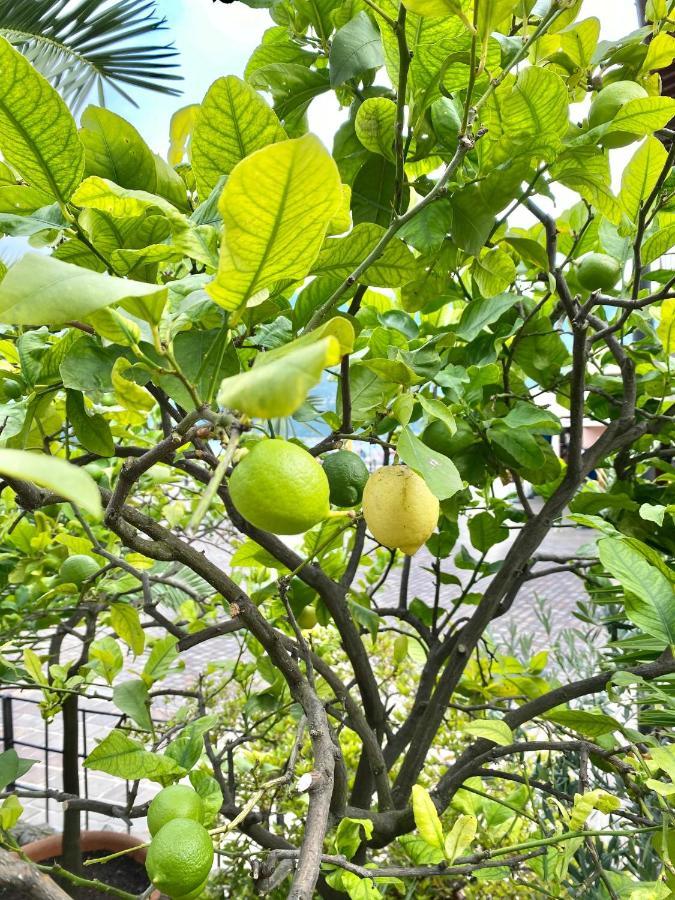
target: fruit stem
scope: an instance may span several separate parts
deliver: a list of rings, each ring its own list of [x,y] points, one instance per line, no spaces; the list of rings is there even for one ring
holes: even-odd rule
[[[103,864],[118,858],[150,847],[150,842],[146,842],[114,853],[104,857],[98,857],[83,861],[84,866]]]

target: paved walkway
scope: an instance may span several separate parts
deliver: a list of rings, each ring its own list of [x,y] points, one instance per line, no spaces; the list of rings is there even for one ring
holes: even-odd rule
[[[582,582],[570,572],[543,577],[527,582],[508,613],[493,624],[492,635],[502,648],[526,655],[552,646],[551,636],[558,637],[567,630],[579,628],[591,645],[594,639],[593,630],[579,623],[574,614],[577,602],[585,598]],[[22,779],[22,784],[44,790],[46,776],[49,787],[60,790],[61,765],[58,751],[62,740],[62,723],[60,715],[49,726],[49,753],[44,750],[46,730],[37,706],[18,697],[13,701],[15,740],[37,745],[17,748],[20,756],[36,759],[37,763]],[[210,661],[231,657],[233,649],[232,637],[215,640],[191,650],[181,656],[185,668],[172,678],[175,684],[188,686]],[[81,728],[82,753],[89,751],[116,723],[112,705],[88,699],[81,704],[86,710],[86,736]],[[578,554],[596,538],[593,532],[575,527],[564,527],[552,530],[539,552],[565,557]],[[434,594],[433,577],[428,570],[432,561],[423,551],[414,557],[409,580],[409,598],[417,596],[431,602]],[[87,773],[87,793],[91,797],[108,802],[125,803],[125,788],[121,781],[101,773]],[[60,829],[62,816],[60,804],[38,800],[24,800],[25,813],[22,822],[39,826],[47,820],[52,827]],[[400,580],[400,568],[378,595],[380,605],[396,605]],[[120,827],[106,817],[91,814],[83,823],[91,829]],[[444,586],[441,595],[441,605],[450,606],[459,589],[454,586]],[[451,560],[444,560],[443,570],[457,575],[465,583],[468,573],[453,566]],[[157,787],[149,784],[139,792],[138,803],[151,798],[156,793]],[[491,549],[488,559],[499,559],[505,554],[508,541]],[[145,820],[138,820],[133,830],[141,836],[144,832]],[[487,582],[478,582],[474,590],[480,591]],[[461,536],[467,544],[465,530]],[[28,696],[39,699],[32,691]],[[540,564],[548,569],[552,564]]]

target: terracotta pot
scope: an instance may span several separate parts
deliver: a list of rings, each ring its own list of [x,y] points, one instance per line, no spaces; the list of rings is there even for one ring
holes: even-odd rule
[[[80,840],[82,852],[106,852],[110,854],[142,845],[141,839],[132,835],[110,831],[82,831]],[[55,834],[48,837],[27,844],[22,847],[22,851],[34,862],[38,863],[51,858],[58,858],[62,855],[63,847],[63,834]],[[146,849],[142,848],[127,855],[136,862],[144,865],[146,858]],[[159,891],[154,891],[149,900],[160,900],[161,895]]]

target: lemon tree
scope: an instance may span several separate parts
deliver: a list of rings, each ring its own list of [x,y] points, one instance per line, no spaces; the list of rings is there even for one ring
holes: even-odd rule
[[[64,805],[61,866],[30,869],[16,850],[14,827],[37,800],[23,778],[30,763],[9,746],[0,758],[0,894],[14,892],[26,872],[48,890],[50,870],[68,890],[93,889],[83,832],[92,813],[149,841],[145,895],[321,898],[438,897],[459,890],[470,900],[522,897],[661,898],[673,891],[675,482],[673,478],[675,302],[675,185],[668,72],[675,56],[673,2],[648,0],[645,23],[615,42],[602,21],[571,0],[248,1],[261,40],[240,72],[222,70],[203,98],[189,97],[167,122],[167,159],[153,152],[144,131],[96,104],[72,113],[73,78],[54,49],[70,16],[88,50],[96,52],[92,4],[39,5],[44,34],[26,32],[27,4],[16,1],[12,28],[0,28],[0,679],[10,695],[36,698],[63,771],[49,774],[46,800]],[[95,700],[107,714],[94,742],[85,717]],[[227,4],[205,4],[236,33],[240,23]],[[534,599],[548,630],[544,644],[532,630]],[[43,52],[54,62],[47,79],[30,63]],[[579,600],[573,633],[563,628],[565,609]],[[99,881],[127,897],[102,863]]]

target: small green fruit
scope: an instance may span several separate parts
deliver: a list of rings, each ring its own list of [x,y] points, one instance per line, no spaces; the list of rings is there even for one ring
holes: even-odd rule
[[[330,486],[330,502],[334,505],[340,507],[352,507],[360,503],[369,474],[368,468],[359,455],[347,450],[340,450],[326,456],[323,461],[323,468]]]
[[[317,625],[318,621],[316,612],[313,606],[307,605],[300,613],[297,617],[297,623],[302,630],[311,630]]]
[[[167,787],[160,791],[151,802],[148,811],[147,821],[150,833],[153,837],[163,826],[173,819],[180,818],[190,819],[203,824],[204,810],[203,800],[192,787],[182,784],[176,784]]]
[[[589,126],[594,128],[611,122],[625,105],[634,100],[648,98],[647,92],[641,85],[631,81],[618,81],[602,89],[593,101],[589,114]],[[640,136],[626,132],[616,132],[605,136],[600,140],[604,146],[611,149],[626,146],[640,139]]]
[[[94,576],[101,568],[97,562],[91,557],[83,554],[76,554],[66,559],[59,569],[59,581],[63,584],[68,583],[77,585],[78,587],[82,585],[86,579]]]
[[[577,277],[580,284],[589,291],[608,291],[613,289],[619,280],[621,273],[621,265],[617,260],[605,254],[597,253],[589,253],[582,258],[577,269]]]

